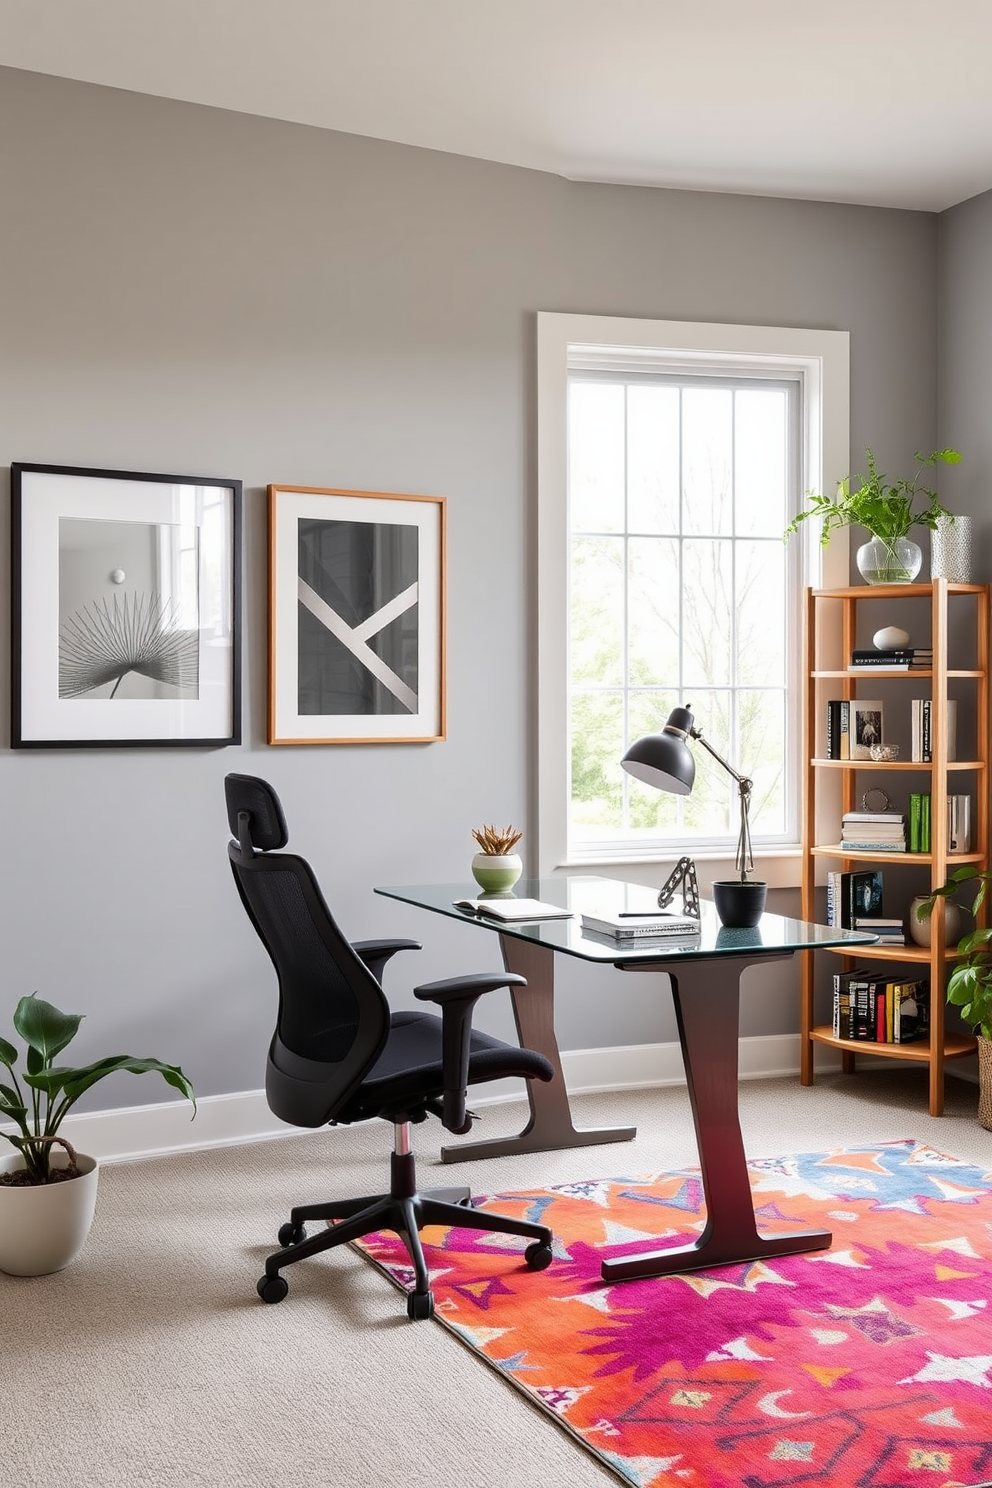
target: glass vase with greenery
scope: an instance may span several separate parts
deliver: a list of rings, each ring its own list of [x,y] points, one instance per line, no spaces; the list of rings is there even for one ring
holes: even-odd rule
[[[867,474],[841,480],[833,497],[817,493],[807,493],[808,507],[797,515],[785,530],[785,538],[795,533],[804,521],[817,516],[821,522],[821,543],[826,546],[833,530],[857,525],[866,529],[882,550],[880,557],[874,559],[873,579],[877,582],[906,582],[916,575],[907,572],[906,557],[902,546],[912,529],[919,526],[934,530],[941,516],[951,518],[951,513],[941,504],[937,492],[921,483],[925,471],[938,465],[961,463],[961,453],[952,449],[937,450],[927,455],[915,453],[916,468],[911,478],[891,479],[878,470],[873,452],[869,447],[866,451]]]

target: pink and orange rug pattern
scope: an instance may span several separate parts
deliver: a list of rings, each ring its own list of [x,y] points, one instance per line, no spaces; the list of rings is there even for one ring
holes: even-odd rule
[[[765,1233],[799,1226],[832,1230],[830,1250],[669,1277],[605,1285],[600,1276],[601,1259],[692,1240],[703,1226],[702,1191],[697,1170],[575,1183],[531,1192],[491,1194],[484,1205],[552,1226],[556,1260],[544,1273],[526,1269],[518,1239],[453,1228],[423,1232],[439,1321],[633,1488],[968,1488],[992,1480],[992,1170],[967,1165],[924,1144],[908,1140],[748,1163],[759,1227]],[[400,1286],[413,1283],[404,1252],[394,1236],[381,1233],[360,1247]]]

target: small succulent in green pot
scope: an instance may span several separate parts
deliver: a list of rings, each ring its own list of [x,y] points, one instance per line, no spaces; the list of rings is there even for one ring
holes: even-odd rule
[[[500,829],[492,825],[485,825],[479,829],[472,829],[472,834],[481,849],[473,857],[471,867],[473,876],[485,893],[508,893],[521,877],[523,866],[521,856],[513,850],[523,834],[510,825]]]

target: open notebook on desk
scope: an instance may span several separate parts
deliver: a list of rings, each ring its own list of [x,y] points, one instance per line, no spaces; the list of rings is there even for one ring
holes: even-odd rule
[[[481,899],[465,898],[452,901],[456,906],[470,913],[489,917],[506,922],[524,922],[551,919],[564,919],[572,917],[574,911],[531,898]]]

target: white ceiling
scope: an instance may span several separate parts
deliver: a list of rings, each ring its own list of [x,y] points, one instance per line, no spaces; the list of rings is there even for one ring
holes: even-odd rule
[[[937,211],[992,187],[992,0],[0,0],[0,64],[141,92],[554,172],[567,178],[872,204]]]

